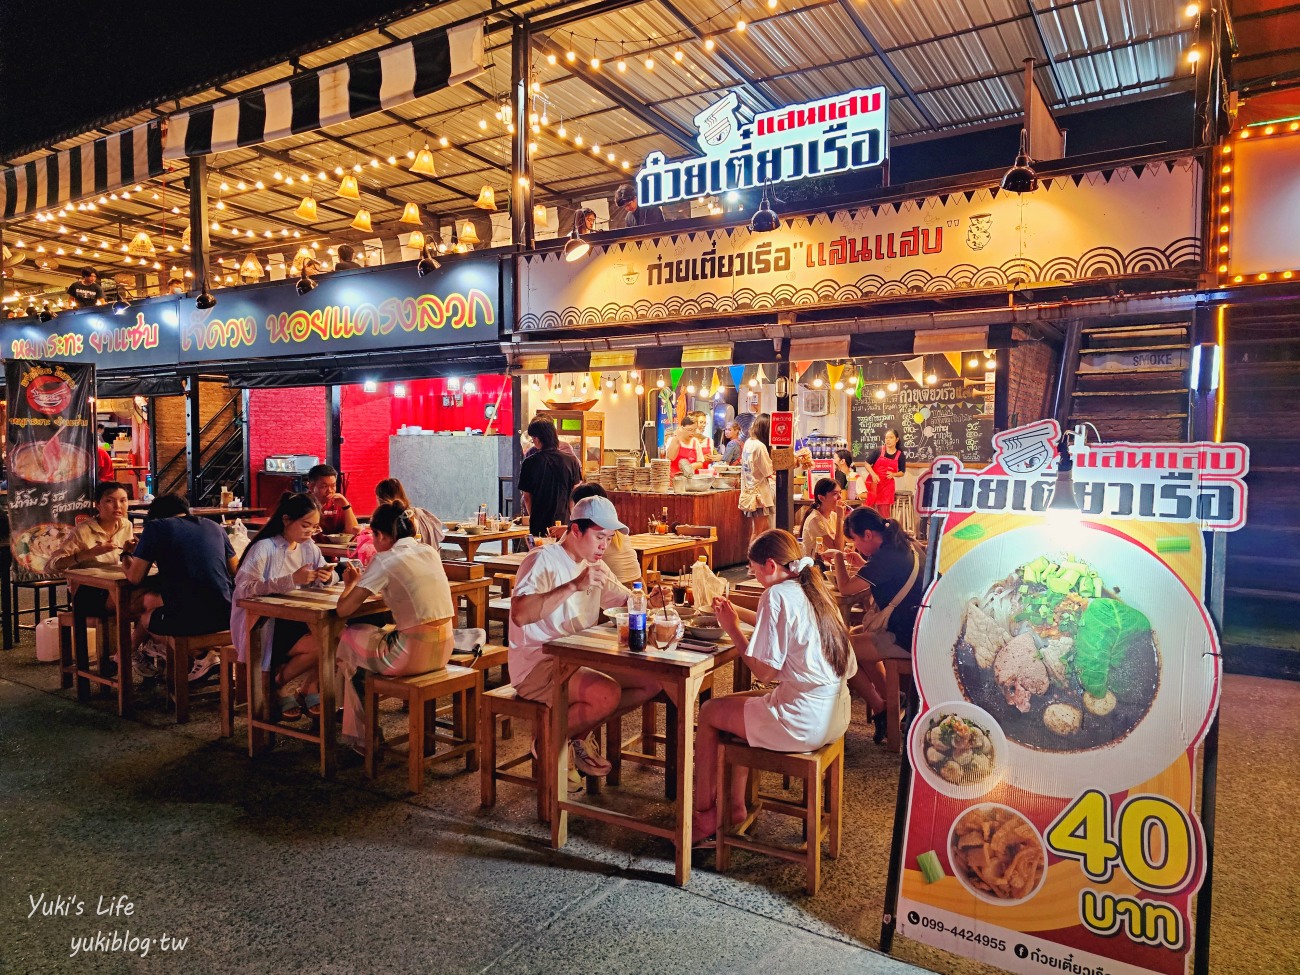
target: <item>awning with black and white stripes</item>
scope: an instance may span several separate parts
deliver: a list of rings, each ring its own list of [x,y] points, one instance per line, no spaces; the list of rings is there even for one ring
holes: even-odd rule
[[[483,21],[427,32],[393,45],[356,55],[341,63],[301,73],[290,79],[168,116],[163,158],[180,159],[261,144],[387,109],[471,79],[484,71]]]
[[[64,150],[53,152],[41,158],[0,170],[0,212],[5,220],[59,207],[68,202],[93,195],[106,193],[164,173],[162,123],[152,121]]]

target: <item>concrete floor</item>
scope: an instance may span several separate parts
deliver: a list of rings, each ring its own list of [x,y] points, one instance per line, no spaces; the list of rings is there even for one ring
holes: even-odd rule
[[[71,691],[59,691],[53,665],[36,663],[29,639],[0,663],[0,972],[416,973],[917,972],[923,970],[979,975],[990,969],[899,939],[892,959],[876,952],[898,761],[873,744],[860,714],[846,741],[845,852],[827,865],[823,889],[815,899],[804,895],[798,868],[739,853],[726,877],[712,871],[712,854],[699,853],[690,885],[675,889],[668,845],[577,818],[565,850],[550,850],[547,831],[533,821],[529,795],[506,786],[496,809],[479,810],[476,777],[452,767],[430,772],[422,795],[406,796],[402,761],[391,758],[373,784],[353,765],[323,783],[306,748],[289,741],[254,763],[245,755],[246,738],[218,739],[214,707],[200,698],[189,726],[171,724],[159,694],[142,694],[138,720],[119,721],[105,699],[79,706]],[[1212,960],[1215,975],[1299,972],[1300,820],[1292,743],[1300,736],[1300,685],[1231,676],[1224,691]],[[142,947],[70,957],[74,937],[127,932],[154,940],[142,961]],[[606,791],[613,803],[643,803],[663,787],[659,775],[625,771],[624,788]],[[27,916],[39,894],[81,898],[83,916]],[[134,914],[96,916],[97,905],[122,894],[132,903]],[[182,952],[161,950],[161,935],[189,939]],[[522,732],[504,747],[523,749],[528,737]]]

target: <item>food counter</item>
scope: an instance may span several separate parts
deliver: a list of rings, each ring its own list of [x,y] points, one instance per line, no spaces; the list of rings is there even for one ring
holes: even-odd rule
[[[621,518],[634,533],[647,531],[650,516],[659,517],[666,506],[670,523],[709,526],[716,528],[717,541],[713,548],[714,568],[745,563],[750,530],[748,524],[739,511],[739,489],[730,489],[696,493],[667,493],[612,491],[608,493]],[[676,571],[690,564],[692,557],[687,555],[670,555],[660,558],[660,568],[665,571]]]

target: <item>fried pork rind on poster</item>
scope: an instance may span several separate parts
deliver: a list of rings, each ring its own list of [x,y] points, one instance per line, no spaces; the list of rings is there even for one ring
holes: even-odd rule
[[[1042,841],[1030,823],[1009,808],[997,806],[978,806],[962,815],[953,830],[950,851],[952,868],[972,889],[982,892],[992,899],[1015,901],[1028,897],[1039,886],[1046,867]]]

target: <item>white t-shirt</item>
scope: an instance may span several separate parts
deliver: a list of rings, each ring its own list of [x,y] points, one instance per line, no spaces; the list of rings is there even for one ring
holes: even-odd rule
[[[740,480],[742,496],[748,492],[755,495],[757,508],[769,508],[775,505],[775,478],[768,449],[759,439],[750,437],[745,443],[741,458],[741,476]]]
[[[357,581],[358,587],[382,596],[399,630],[406,630],[423,623],[451,618],[457,613],[443,564],[438,550],[413,538],[401,538],[387,552],[378,552]]]
[[[828,517],[813,509],[809,513],[803,524],[801,545],[804,555],[811,556],[815,554],[816,548],[816,542],[819,537],[828,537],[828,547],[833,547],[837,534],[838,513],[833,513]]]
[[[509,666],[512,682],[518,685],[545,656],[541,647],[547,642],[562,636],[577,634],[599,622],[602,609],[625,605],[631,591],[621,584],[602,561],[591,565],[592,588],[572,594],[545,619],[521,626],[511,620],[509,626]],[[519,596],[550,592],[576,578],[588,563],[574,560],[560,543],[535,547],[521,563],[512,593]]]

